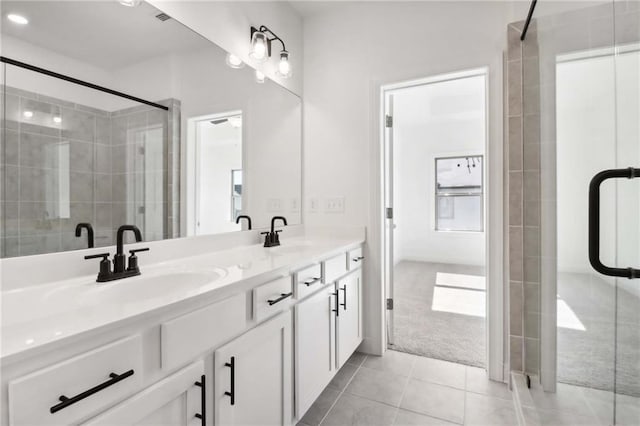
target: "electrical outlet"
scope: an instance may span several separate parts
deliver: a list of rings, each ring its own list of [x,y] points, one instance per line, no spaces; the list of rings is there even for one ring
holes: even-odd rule
[[[317,213],[318,212],[320,208],[320,204],[318,199],[316,198],[310,198],[309,201],[309,212],[313,213]]]
[[[300,204],[298,198],[293,198],[290,205],[291,207],[291,212],[299,212],[300,208]]]
[[[334,197],[332,198],[327,198],[325,205],[325,213],[344,213],[345,205],[345,201],[344,197]]]
[[[272,199],[268,199],[267,201],[268,207],[268,211],[271,212],[277,213],[282,211],[282,201],[283,200],[274,198]]]

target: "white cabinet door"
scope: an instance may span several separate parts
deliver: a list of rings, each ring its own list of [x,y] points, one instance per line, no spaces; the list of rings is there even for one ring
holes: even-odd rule
[[[336,288],[338,292],[337,298],[339,302],[338,310],[336,317],[336,333],[337,337],[336,364],[338,369],[344,364],[357,348],[362,341],[362,290],[361,269],[359,269],[340,280],[336,284]]]
[[[85,425],[98,426],[115,426],[135,425],[146,426],[175,425],[194,426],[205,425],[206,412],[203,412],[203,403],[206,399],[206,379],[204,375],[204,361],[199,361],[173,374],[103,413],[83,424]]]
[[[291,319],[291,312],[285,312],[239,337],[216,351],[214,355],[214,371],[215,377],[214,390],[215,424],[227,426],[234,425],[290,425],[292,416],[292,367],[291,354],[292,350]]]
[[[334,286],[328,286],[302,302],[295,306],[295,345],[296,409],[297,419],[301,418],[327,385],[335,373],[335,337]]]

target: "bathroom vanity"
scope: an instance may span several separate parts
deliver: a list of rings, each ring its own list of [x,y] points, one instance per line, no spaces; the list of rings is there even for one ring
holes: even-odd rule
[[[151,247],[147,258],[140,257],[141,276],[98,284],[82,256],[90,250],[3,260],[5,278],[22,269],[30,259],[34,267],[58,264],[48,275],[57,281],[49,282],[38,272],[31,272],[32,286],[6,285],[2,295],[2,425],[63,424],[110,425],[140,424],[205,425],[261,424],[288,425],[301,418],[335,374],[362,342],[362,272],[364,232],[332,232],[322,235],[296,227],[283,233],[281,247],[263,248],[256,231],[140,244]],[[76,272],[65,271],[65,266],[76,261]]]

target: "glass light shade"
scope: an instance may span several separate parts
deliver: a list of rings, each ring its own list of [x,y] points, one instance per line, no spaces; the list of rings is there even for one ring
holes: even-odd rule
[[[226,57],[226,64],[230,67],[235,69],[239,69],[244,67],[245,65],[243,61],[237,56],[231,53],[228,53]]]
[[[265,74],[259,70],[256,70],[255,73],[255,78],[257,83],[264,83],[265,81]]]
[[[252,36],[251,43],[251,51],[249,54],[250,57],[256,61],[261,62],[265,62],[268,58],[268,42],[267,37],[265,33],[260,31],[255,31]]]
[[[287,78],[291,77],[291,65],[289,61],[289,53],[284,50],[280,54],[280,60],[278,64],[278,68],[277,73],[280,77]]]

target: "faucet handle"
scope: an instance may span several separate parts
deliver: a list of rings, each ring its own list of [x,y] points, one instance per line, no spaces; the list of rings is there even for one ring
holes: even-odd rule
[[[151,249],[147,248],[141,248],[139,249],[135,249],[129,250],[129,253],[132,255],[139,252],[149,251]]]
[[[141,248],[139,249],[135,249],[129,250],[130,255],[129,257],[127,270],[133,272],[135,271],[138,275],[139,274],[139,270],[136,253],[140,252],[149,251],[149,248]]]
[[[109,281],[112,277],[111,264],[109,260],[110,253],[106,252],[108,253],[104,253],[92,255],[88,255],[83,258],[87,259],[91,259],[102,258],[100,262],[100,267],[99,272],[97,278],[97,282],[102,282]]]
[[[102,258],[103,261],[108,259],[108,258],[110,255],[110,253],[106,252],[108,253],[103,253],[99,254],[91,255],[84,256],[84,259],[87,260],[91,259]]]

